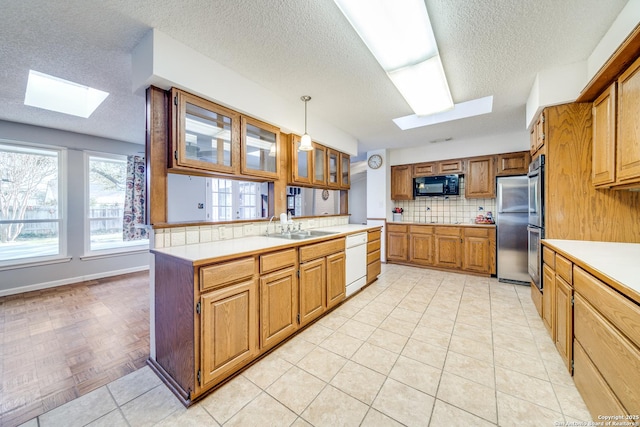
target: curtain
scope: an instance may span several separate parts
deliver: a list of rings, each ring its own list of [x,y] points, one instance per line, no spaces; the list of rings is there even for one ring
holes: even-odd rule
[[[123,240],[127,241],[143,239],[148,239],[148,234],[145,226],[145,214],[146,192],[145,179],[146,175],[145,170],[145,158],[138,156],[127,156],[127,172],[123,220]]]

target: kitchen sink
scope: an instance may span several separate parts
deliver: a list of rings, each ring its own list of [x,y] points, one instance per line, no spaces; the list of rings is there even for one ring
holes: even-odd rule
[[[303,231],[298,231],[283,233],[269,234],[268,237],[272,237],[281,238],[292,240],[302,240],[311,238],[316,237],[329,236],[327,235],[337,234],[337,232],[328,231],[310,230],[305,230]]]

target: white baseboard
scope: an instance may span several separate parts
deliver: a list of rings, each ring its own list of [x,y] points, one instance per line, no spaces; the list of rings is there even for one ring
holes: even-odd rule
[[[114,270],[88,275],[62,279],[53,281],[35,284],[0,290],[0,297],[50,288],[93,280],[132,273],[149,270],[149,265],[144,266],[134,267],[128,269]]]

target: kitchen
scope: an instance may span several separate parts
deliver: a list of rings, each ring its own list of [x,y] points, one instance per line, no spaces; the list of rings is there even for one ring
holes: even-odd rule
[[[381,202],[382,206],[377,206],[374,201],[380,197],[374,197],[380,188],[389,188],[384,184],[376,188],[376,184],[380,178],[383,182],[388,171],[387,167],[391,165],[398,165],[417,162],[422,162],[444,160],[454,157],[462,157],[460,156],[451,156],[448,151],[455,151],[458,146],[459,142],[454,141],[452,146],[446,149],[441,146],[438,148],[434,148],[435,152],[417,153],[415,149],[414,151],[400,149],[396,151],[393,150],[389,152],[382,150],[381,155],[383,162],[383,168],[375,170],[367,171],[367,193],[371,192],[374,196],[367,197],[367,205],[372,204],[371,214],[367,213],[367,217],[375,219],[386,218],[390,220],[391,209],[394,205],[388,200]],[[528,141],[520,137],[518,139],[521,145],[517,147],[510,146],[510,148],[504,150],[499,148],[500,152],[512,152],[516,150],[524,150],[528,149]],[[467,153],[461,154],[469,157],[489,154],[491,153],[481,152],[471,150]],[[262,117],[262,113],[258,109],[246,108],[244,110]],[[308,104],[310,108],[309,113],[313,112],[314,102],[319,103],[318,97],[314,96],[312,101]],[[318,135],[319,140],[324,141],[322,138],[323,132],[322,127],[316,132],[309,132],[313,135]],[[309,123],[318,123],[319,119],[310,113],[309,118]],[[354,153],[353,148],[349,148],[349,142],[340,148],[348,152]],[[501,139],[499,137],[497,142],[507,145],[508,136]],[[302,134],[302,128],[300,124],[290,127],[296,129]],[[299,114],[302,104],[298,100],[298,105],[295,109]],[[237,104],[227,102],[228,105],[241,105],[241,101]],[[593,223],[595,229],[597,229],[598,224]],[[334,224],[325,224],[329,227],[334,226]],[[225,234],[231,227],[226,227]],[[234,226],[232,233],[237,233]],[[278,124],[287,125],[284,121],[283,123],[278,122]],[[214,97],[214,100],[220,100],[219,97]],[[476,210],[480,206],[487,207],[483,205],[477,205]],[[478,146],[482,146],[480,139]],[[411,213],[406,210],[405,215]],[[157,35],[158,39],[163,35]],[[180,239],[179,234],[175,238]],[[443,151],[438,154],[438,150]],[[562,237],[566,239],[572,237]],[[385,253],[385,249],[380,252]],[[301,117],[301,114],[296,115]],[[371,154],[376,150],[373,150]]]

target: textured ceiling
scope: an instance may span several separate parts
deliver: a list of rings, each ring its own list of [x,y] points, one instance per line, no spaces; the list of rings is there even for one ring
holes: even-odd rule
[[[144,142],[144,96],[131,90],[131,52],[150,28],[155,28],[223,64],[293,103],[298,103],[301,95],[309,93],[313,98],[309,105],[309,129],[312,134],[313,115],[318,116],[357,138],[360,152],[373,149],[418,146],[430,140],[450,137],[461,139],[524,130],[526,101],[537,71],[586,59],[625,4],[626,0],[426,0],[454,101],[461,102],[494,94],[494,112],[487,115],[406,131],[399,130],[390,120],[412,112],[332,0],[71,0],[60,1],[22,0],[3,2],[0,20],[0,119],[31,124],[140,143]],[[29,68],[108,91],[111,95],[88,120],[23,106],[25,87]]]

